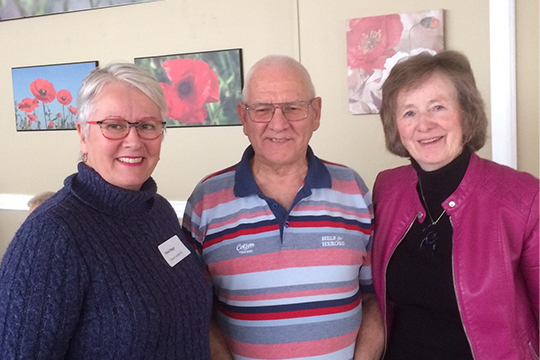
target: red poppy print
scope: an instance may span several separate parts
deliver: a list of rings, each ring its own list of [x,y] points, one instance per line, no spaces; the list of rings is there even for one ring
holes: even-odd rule
[[[25,112],[29,113],[33,111],[34,111],[35,108],[38,107],[38,102],[36,99],[24,98],[21,102],[17,104],[18,109]]]
[[[73,115],[77,115],[77,108],[70,106],[69,105],[68,109]]]
[[[66,106],[70,104],[72,100],[72,96],[70,92],[67,90],[63,90],[65,89],[58,91],[56,97],[58,101],[59,102],[63,105]]]
[[[48,103],[52,102],[55,98],[56,94],[56,89],[55,91],[53,84],[48,81],[44,79],[38,78],[30,84],[30,89],[32,93],[36,98],[44,103]]]
[[[167,117],[173,120],[185,123],[203,123],[209,112],[203,104],[219,101],[219,82],[217,74],[204,61],[191,59],[175,59],[163,61],[162,66],[172,84],[160,83],[164,93],[168,108],[167,113]]]
[[[54,123],[55,122],[51,121],[48,123],[48,128],[51,129],[55,128],[54,127]]]
[[[353,69],[358,68],[362,69],[371,74],[374,69],[384,69],[384,65],[387,58],[393,56],[396,52],[393,48],[399,43],[403,29],[403,25],[398,14],[382,16],[355,19],[350,21],[350,29],[347,33],[348,57],[348,66]]]
[[[27,114],[27,116],[29,120],[29,125],[32,122],[36,122],[37,120],[37,119],[36,115],[32,114]]]

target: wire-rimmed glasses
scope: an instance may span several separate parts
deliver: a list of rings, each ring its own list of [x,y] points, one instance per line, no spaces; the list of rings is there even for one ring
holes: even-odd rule
[[[309,108],[311,107],[313,99],[309,101],[301,101],[281,103],[256,103],[249,105],[244,103],[244,108],[248,113],[251,120],[258,123],[268,123],[273,119],[276,109],[279,108],[286,119],[291,122],[305,120],[309,113]]]
[[[127,137],[131,128],[135,128],[140,138],[146,140],[154,140],[160,137],[164,131],[166,122],[156,119],[150,118],[135,122],[129,122],[123,119],[106,119],[99,121],[87,121],[88,124],[95,124],[99,125],[103,136],[108,139],[113,140],[119,140]]]

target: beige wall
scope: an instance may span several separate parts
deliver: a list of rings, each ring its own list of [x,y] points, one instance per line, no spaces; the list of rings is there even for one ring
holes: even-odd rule
[[[539,104],[540,62],[539,57],[540,27],[540,8],[538,0],[516,0],[516,49],[517,55],[516,59],[517,107],[517,131],[518,169],[529,172],[538,177],[540,163],[538,154],[539,148],[539,123],[540,115]]]
[[[46,190],[58,190],[66,176],[75,171],[78,154],[78,139],[75,131],[35,132],[15,132],[11,72],[11,67],[97,60],[103,65],[114,59],[132,61],[134,57],[162,55],[232,48],[243,48],[245,71],[259,58],[269,53],[285,53],[301,59],[311,73],[318,92],[323,98],[323,116],[321,128],[315,133],[312,143],[316,153],[323,158],[348,165],[359,171],[370,187],[379,171],[406,162],[386,152],[380,122],[377,115],[353,116],[348,113],[345,33],[347,19],[358,17],[433,9],[445,9],[447,47],[465,52],[469,56],[480,88],[489,107],[489,0],[411,0],[407,1],[309,0],[166,0],[152,3],[0,22],[0,158],[0,193],[32,194]],[[160,193],[170,200],[186,200],[196,183],[205,175],[238,161],[241,153],[248,143],[240,127],[170,128],[163,144],[161,160],[154,174]],[[518,36],[518,146],[519,168],[538,176],[538,53],[538,0],[517,0]],[[24,211],[0,211],[0,255],[26,215]],[[487,143],[480,155],[491,158],[491,142]],[[533,35],[530,24],[537,27]]]

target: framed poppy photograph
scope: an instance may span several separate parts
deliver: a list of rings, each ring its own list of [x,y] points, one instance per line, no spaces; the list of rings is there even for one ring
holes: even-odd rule
[[[155,1],[161,0],[82,0],[70,1],[48,0],[0,0],[0,21],[5,20],[9,20],[54,14],[77,11],[81,11],[107,7],[125,5]]]
[[[382,95],[381,88],[394,65],[410,56],[425,52],[434,54],[444,49],[444,36],[443,9],[417,12],[367,17],[349,20],[347,34],[347,59],[349,110],[351,114],[375,114],[379,113]]]
[[[241,48],[224,50],[184,54],[136,58],[134,63],[150,72],[157,80],[163,89],[168,108],[166,116],[167,127],[221,126],[226,125],[240,125],[235,106],[241,101],[241,94],[243,83],[242,54]]]
[[[71,130],[76,129],[76,120],[77,110],[76,105],[78,91],[84,78],[99,65],[97,61],[89,62],[12,68],[12,75],[15,111],[16,127],[17,131],[48,130]]]

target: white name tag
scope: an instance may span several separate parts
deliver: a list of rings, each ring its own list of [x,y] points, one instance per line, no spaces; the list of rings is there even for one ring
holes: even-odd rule
[[[183,244],[177,235],[175,235],[169,239],[158,246],[158,248],[164,258],[171,267],[173,267],[183,259],[190,254],[190,250]]]

